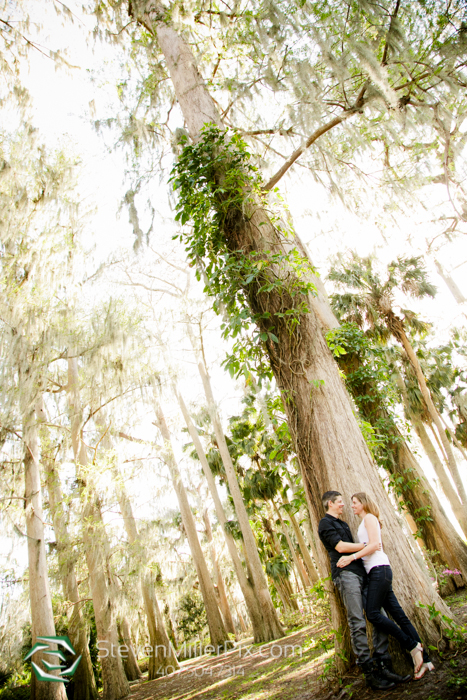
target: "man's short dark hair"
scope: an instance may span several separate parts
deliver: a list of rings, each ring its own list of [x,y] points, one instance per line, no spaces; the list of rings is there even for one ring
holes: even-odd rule
[[[341,496],[341,493],[336,491],[327,491],[322,495],[322,499],[323,507],[326,512],[328,511],[328,504],[330,500],[333,504],[337,498],[337,497]]]

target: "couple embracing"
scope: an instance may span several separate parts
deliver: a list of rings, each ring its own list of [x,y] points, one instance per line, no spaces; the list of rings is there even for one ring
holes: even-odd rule
[[[381,525],[378,506],[364,493],[357,493],[352,496],[352,510],[362,520],[358,530],[359,543],[354,543],[348,524],[340,519],[344,508],[343,496],[338,491],[328,491],[321,497],[326,514],[319,524],[319,536],[329,554],[333,581],[339,591],[347,612],[352,648],[369,687],[382,690],[393,688],[395,684],[407,681],[411,676],[400,676],[393,671],[388,648],[388,635],[392,635],[411,656],[414,664],[414,679],[418,680],[428,671],[433,670],[433,665],[422,645],[419,635],[401,607],[392,589],[392,572],[387,555],[383,552],[381,536]],[[373,626],[373,638],[374,654],[372,659],[369,649],[363,610]]]

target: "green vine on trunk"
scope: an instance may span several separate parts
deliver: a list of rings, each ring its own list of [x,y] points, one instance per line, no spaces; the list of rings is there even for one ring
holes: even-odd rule
[[[314,271],[309,263],[293,245],[293,231],[282,222],[278,213],[273,211],[261,189],[261,179],[244,142],[238,134],[224,131],[213,125],[206,125],[198,142],[193,144],[183,140],[183,149],[172,172],[171,180],[178,195],[176,220],[185,228],[174,238],[183,241],[190,263],[197,268],[197,279],[205,278],[205,293],[214,298],[214,310],[224,316],[222,327],[223,337],[235,340],[232,352],[223,363],[233,376],[255,373],[259,377],[273,377],[266,351],[266,343],[278,343],[275,327],[278,322],[285,323],[289,333],[293,334],[300,322],[302,315],[308,312],[307,295],[316,291],[307,274]],[[249,250],[235,249],[232,232],[239,223],[250,227],[253,214],[259,208],[266,210],[269,222],[274,228],[275,239],[267,250]],[[271,295],[288,301],[273,312],[267,311],[253,312],[251,301],[253,295],[257,298]]]

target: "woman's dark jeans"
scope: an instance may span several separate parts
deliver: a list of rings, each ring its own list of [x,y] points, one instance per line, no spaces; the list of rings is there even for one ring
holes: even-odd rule
[[[393,574],[390,565],[373,567],[368,574],[368,582],[366,606],[366,612],[367,618],[375,627],[396,638],[404,649],[410,651],[421,641],[419,635],[401,607],[392,589]],[[394,620],[384,616],[381,612],[382,607]]]

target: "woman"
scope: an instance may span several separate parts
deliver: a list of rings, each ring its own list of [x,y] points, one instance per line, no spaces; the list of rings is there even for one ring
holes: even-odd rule
[[[422,645],[419,635],[401,607],[392,589],[392,572],[387,555],[379,547],[381,540],[381,523],[379,519],[379,510],[375,503],[364,493],[360,492],[352,495],[352,508],[355,514],[359,516],[362,521],[358,530],[358,538],[361,543],[369,543],[361,550],[348,556],[341,557],[336,566],[343,568],[355,559],[361,558],[368,576],[367,601],[365,610],[368,621],[381,630],[395,637],[404,649],[410,652],[414,665],[414,679],[418,680],[429,670],[433,670],[433,665]],[[392,616],[393,621],[381,613],[381,607]]]

